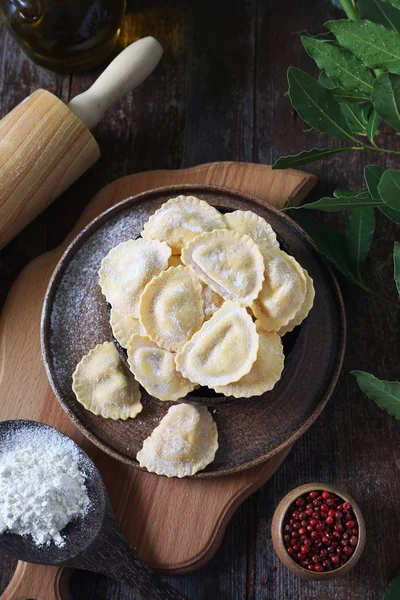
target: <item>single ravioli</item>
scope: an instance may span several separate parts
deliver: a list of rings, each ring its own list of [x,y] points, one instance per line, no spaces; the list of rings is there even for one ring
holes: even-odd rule
[[[306,288],[306,279],[302,268],[294,258],[281,250],[269,249],[265,254],[265,279],[260,294],[252,306],[253,313],[261,322],[264,329],[268,331],[278,331],[293,319],[303,303],[305,298]]]
[[[187,196],[181,195],[171,199],[165,203],[152,215],[144,226],[141,236],[145,239],[155,239],[165,241],[172,249],[173,254],[179,254],[184,246],[188,243],[195,237],[204,232],[226,227],[222,214],[206,202],[193,196]]]
[[[236,382],[223,386],[217,386],[214,388],[217,393],[221,393],[227,396],[233,396],[237,398],[246,398],[260,395],[271,390],[280,379],[284,366],[284,356],[283,347],[280,335],[275,332],[268,332],[263,330],[259,321],[256,321],[256,326],[259,337],[259,347],[256,360],[249,373]]]
[[[256,327],[247,311],[237,303],[227,301],[193,336],[176,356],[175,361],[178,369],[184,377],[195,383],[212,388],[216,386],[225,385],[239,380],[250,371],[256,359],[259,345],[259,337],[256,331]]]
[[[226,300],[234,301],[243,306],[249,306],[257,297],[261,289],[264,276],[264,261],[259,249],[250,236],[226,229],[222,229],[204,233],[193,239],[182,251],[182,262],[192,269],[200,279]]]
[[[193,475],[204,468],[214,460],[218,445],[218,434],[216,425],[206,407],[195,407],[189,404],[179,404],[171,407],[160,423],[153,431],[150,437],[145,440],[142,448],[137,455],[140,466],[151,472],[168,477],[176,477],[180,478]]]
[[[169,268],[151,280],[141,294],[139,306],[139,321],[145,329],[149,338],[159,346],[171,351],[178,351],[202,325],[204,319],[201,283],[191,270],[183,266]]]
[[[297,326],[301,324],[303,320],[307,317],[313,305],[315,296],[315,291],[312,278],[309,275],[307,271],[304,268],[303,271],[306,281],[306,291],[305,298],[300,308],[294,317],[289,322],[286,326],[281,327],[277,333],[282,336],[291,331]]]
[[[224,214],[224,216],[228,229],[236,231],[240,233],[249,235],[258,246],[262,255],[270,248],[275,248],[279,249],[279,244],[275,232],[269,223],[263,218],[251,211],[246,211],[238,210],[233,212]]]
[[[155,240],[148,241],[141,239],[124,241],[112,249],[102,261],[99,272],[100,286],[107,300],[113,307],[134,318],[138,318],[139,297],[147,283],[156,275],[167,268],[171,250],[166,243]]]
[[[78,401],[88,410],[96,415],[100,415],[105,418],[125,420],[129,418],[133,418],[142,411],[141,395],[138,383],[124,366],[113,343],[107,342],[98,345],[80,360],[73,374],[73,383],[72,388]]]
[[[202,297],[203,303],[204,319],[207,320],[222,306],[225,301],[221,296],[214,291],[211,287],[204,283],[203,282]]]
[[[175,401],[182,398],[195,389],[195,385],[184,377],[177,371],[174,359],[175,355],[167,350],[160,348],[147,337],[134,334],[130,340],[127,347],[128,359],[128,363],[132,372],[137,380],[146,390],[151,395],[163,401]]]
[[[110,315],[110,322],[113,334],[116,339],[122,347],[126,348],[129,341],[133,334],[146,335],[146,333],[139,320],[124,313],[115,308],[111,308]]]

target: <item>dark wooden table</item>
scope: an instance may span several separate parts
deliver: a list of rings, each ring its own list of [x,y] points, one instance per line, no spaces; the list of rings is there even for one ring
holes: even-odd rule
[[[386,380],[400,378],[399,310],[356,289],[345,289],[348,324],[348,342],[345,362],[339,385],[322,417],[296,445],[276,475],[238,510],[230,524],[220,550],[207,566],[193,574],[170,580],[193,600],[277,599],[378,600],[400,565],[400,424],[362,395],[349,371],[363,368]],[[294,32],[301,30],[320,31],[324,21],[341,15],[327,0],[206,0],[189,2],[184,0],[146,0],[130,2],[123,33],[125,39],[152,34],[165,46],[165,57],[154,76],[110,111],[95,132],[103,158],[76,184],[4,249],[1,255],[1,301],[21,269],[32,258],[57,245],[63,239],[91,197],[108,182],[129,173],[158,168],[179,168],[217,160],[251,161],[269,164],[282,154],[328,143],[324,135],[303,132],[304,127],[283,95],[286,90],[286,68],[292,64],[308,70],[311,64]],[[325,584],[309,584],[297,578],[278,563],[270,538],[271,517],[278,500],[293,487],[308,481],[325,481],[342,486],[358,499],[365,516],[369,540],[362,561],[346,578]],[[53,74],[30,61],[0,25],[0,117],[40,86],[48,89],[66,101],[89,86],[96,73],[74,76]],[[391,159],[353,153],[309,168],[321,178],[316,194],[331,192],[336,186],[359,189],[362,184],[362,167],[369,162],[398,167]],[[391,259],[394,238],[400,239],[396,226],[379,215],[374,248],[367,264],[367,280],[376,291],[384,287],[387,295],[395,296]],[[74,600],[136,600],[135,592],[103,577],[76,571],[71,585]],[[4,589],[14,569],[13,561],[0,558],[0,592]],[[316,217],[344,226],[346,214],[320,215]]]

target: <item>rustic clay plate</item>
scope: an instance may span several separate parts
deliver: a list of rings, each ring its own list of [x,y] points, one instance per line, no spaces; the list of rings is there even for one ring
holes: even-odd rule
[[[220,404],[218,396],[209,390],[192,393],[192,400],[208,404],[218,427],[219,446],[214,463],[195,477],[208,477],[236,472],[263,462],[290,445],[305,432],[322,411],[334,388],[342,365],[345,341],[345,316],[339,287],[329,267],[290,218],[272,208],[268,208],[259,200],[238,192],[207,186],[192,186],[184,185],[153,190],[127,199],[96,218],[74,240],[63,255],[52,277],[45,298],[42,319],[42,350],[48,376],[55,393],[66,412],[84,434],[107,453],[139,469],[135,456],[143,443],[172,404],[158,401],[142,390],[143,411],[134,420],[114,421],[93,415],[77,402],[71,388],[73,371],[80,358],[97,344],[112,339],[107,316],[107,306],[98,283],[98,271],[102,258],[115,246],[121,242],[138,236],[150,215],[170,198],[182,194],[198,196],[224,212],[238,209],[251,210],[263,217],[271,224],[285,250],[295,257],[313,278],[316,291],[314,307],[302,325],[284,337],[286,361],[282,378],[272,391],[252,399],[238,399]]]

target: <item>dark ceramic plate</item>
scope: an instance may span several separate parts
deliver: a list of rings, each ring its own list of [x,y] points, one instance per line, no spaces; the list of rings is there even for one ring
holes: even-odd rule
[[[192,401],[209,405],[218,427],[220,445],[214,462],[195,477],[208,477],[236,472],[263,462],[290,445],[305,432],[322,411],[336,384],[342,363],[345,343],[345,316],[339,287],[329,267],[289,217],[263,205],[261,201],[241,193],[210,186],[190,186],[186,185],[157,189],[125,200],[96,218],[81,232],[64,253],[51,279],[44,302],[42,318],[42,350],[48,376],[55,393],[66,412],[84,434],[107,453],[139,469],[135,456],[146,439],[173,403],[159,401],[142,390],[143,411],[134,420],[114,421],[93,415],[77,402],[71,388],[73,371],[80,358],[97,344],[112,339],[107,313],[107,306],[98,284],[98,271],[102,258],[115,246],[121,242],[138,236],[149,216],[170,198],[183,193],[198,196],[224,212],[238,209],[251,210],[265,218],[274,229],[283,248],[297,259],[313,278],[316,292],[314,307],[302,325],[284,337],[286,360],[282,378],[272,391],[253,399],[227,399],[205,389],[192,393]]]

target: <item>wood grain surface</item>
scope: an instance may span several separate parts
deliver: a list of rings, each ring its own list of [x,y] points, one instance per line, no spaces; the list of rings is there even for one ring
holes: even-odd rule
[[[61,243],[92,196],[107,183],[126,174],[151,169],[181,168],[216,160],[230,160],[272,163],[280,154],[295,153],[305,148],[331,146],[334,141],[316,132],[307,133],[284,96],[287,87],[286,70],[290,64],[309,71],[311,64],[294,32],[302,30],[321,31],[323,22],[343,15],[327,0],[312,3],[307,0],[228,0],[193,2],[182,0],[130,0],[122,39],[151,34],[157,36],[167,51],[155,74],[111,111],[95,131],[103,157],[85,176],[2,251],[0,292],[3,299],[20,270],[33,258]],[[348,326],[347,354],[339,386],[322,416],[295,446],[278,473],[235,513],[219,551],[210,563],[195,573],[171,581],[193,600],[240,600],[243,593],[246,600],[380,600],[389,581],[400,566],[399,506],[400,488],[400,425],[363,396],[348,371],[363,368],[384,379],[399,379],[400,347],[398,332],[400,321],[399,311],[358,289],[345,289]],[[344,579],[323,584],[303,582],[280,565],[273,550],[270,535],[271,518],[278,501],[297,484],[318,480],[333,483],[348,491],[359,502],[365,518],[369,542],[359,565]],[[3,28],[0,37],[0,112],[3,116],[37,87],[45,87],[66,101],[89,86],[97,73],[69,77],[44,70],[30,62]],[[373,154],[353,153],[311,166],[321,181],[314,197],[330,194],[335,187],[361,190],[363,165],[370,163],[396,168],[399,161]],[[379,214],[373,250],[366,266],[367,280],[372,288],[395,294],[390,257],[394,239],[400,240],[399,229]],[[138,600],[131,589],[94,574],[75,573],[72,579],[73,600]],[[317,214],[313,219],[345,227],[347,214]],[[1,558],[0,589],[5,587],[14,567],[13,561]],[[400,150],[400,140],[392,140],[393,148]]]

